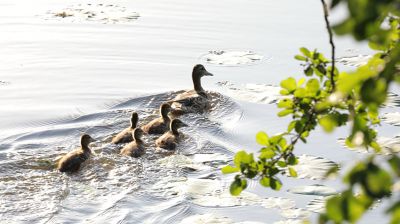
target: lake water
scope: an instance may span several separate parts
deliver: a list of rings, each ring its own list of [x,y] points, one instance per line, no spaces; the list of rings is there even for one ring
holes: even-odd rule
[[[315,219],[318,209],[310,203],[319,200],[315,194],[308,195],[293,193],[293,187],[320,184],[337,191],[342,188],[339,179],[321,180],[315,173],[334,162],[346,168],[356,159],[366,155],[344,149],[336,140],[345,136],[342,130],[329,135],[318,130],[311,136],[309,144],[299,146],[298,155],[302,155],[304,178],[297,179],[282,177],[284,185],[281,191],[277,192],[257,186],[257,182],[250,182],[248,191],[240,198],[232,198],[226,193],[233,176],[222,176],[219,169],[230,161],[234,152],[243,149],[255,152],[259,149],[254,136],[260,129],[272,134],[285,130],[287,119],[277,119],[276,94],[280,80],[290,76],[301,77],[301,67],[293,58],[299,47],[317,48],[329,56],[328,38],[319,1],[303,0],[268,1],[264,0],[178,1],[145,0],[125,1],[18,1],[4,0],[0,4],[0,138],[0,222],[9,223],[179,223],[208,222],[225,223],[248,222],[271,223],[297,223],[306,218]],[[119,147],[109,144],[110,137],[127,126],[131,111],[138,111],[141,125],[152,119],[159,105],[174,96],[177,90],[192,88],[191,69],[200,62],[215,76],[202,78],[203,87],[213,92],[213,108],[209,113],[181,117],[190,127],[181,129],[185,137],[176,154],[169,156],[154,153],[153,137],[145,137],[149,145],[147,154],[139,160],[118,156]],[[62,175],[52,167],[57,157],[78,146],[79,137],[84,131],[99,140],[92,145],[95,155],[77,175]],[[348,38],[336,38],[338,57],[371,54],[365,43],[357,43]],[[383,213],[387,205],[382,201],[360,223],[377,223],[386,220]],[[399,133],[395,126],[384,123],[379,129],[384,136],[391,137]],[[55,17],[55,13],[65,11],[75,16]],[[332,19],[336,21],[343,15],[344,11],[334,12]],[[397,112],[398,103],[383,112]],[[216,61],[205,59],[211,50]],[[221,59],[227,65],[219,65],[217,59]],[[246,52],[252,55],[253,59],[246,58]],[[235,54],[242,56],[235,62]],[[343,65],[343,69],[353,68]]]

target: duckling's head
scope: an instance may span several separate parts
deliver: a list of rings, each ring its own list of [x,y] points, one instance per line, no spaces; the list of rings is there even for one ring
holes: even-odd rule
[[[144,132],[143,131],[141,128],[135,128],[132,133],[132,135],[133,139],[137,142],[140,142],[141,141],[141,137],[142,137]]]
[[[203,65],[199,64],[198,64],[194,66],[192,74],[193,78],[200,78],[204,76],[213,76],[213,74],[207,71]]]
[[[171,110],[171,106],[167,103],[163,103],[160,107],[160,113],[163,118],[167,118],[168,120],[168,114]]]
[[[136,128],[137,124],[139,117],[138,119],[138,114],[136,112],[132,112],[130,123],[131,123],[131,128]]]
[[[170,124],[170,129],[174,134],[178,134],[178,131],[177,133],[178,128],[185,127],[189,126],[180,120],[178,119],[173,119]]]
[[[96,140],[94,139],[89,135],[87,134],[84,134],[81,136],[80,143],[81,141],[81,146],[84,147],[88,147],[88,145],[92,142]]]

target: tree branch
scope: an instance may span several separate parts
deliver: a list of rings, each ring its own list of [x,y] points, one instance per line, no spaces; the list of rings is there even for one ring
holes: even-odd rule
[[[328,7],[325,1],[326,0],[321,0],[322,6],[323,4],[324,13],[324,17],[329,36],[329,42],[331,46],[331,64],[332,62],[331,76],[330,78],[332,86],[332,92],[334,92],[336,86],[335,85],[334,75],[335,73],[335,45],[333,41],[333,36],[332,32],[328,18],[329,13],[328,12]]]

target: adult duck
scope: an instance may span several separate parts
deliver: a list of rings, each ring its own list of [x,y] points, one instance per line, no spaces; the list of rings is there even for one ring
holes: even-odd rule
[[[112,139],[112,143],[116,144],[127,143],[133,141],[132,135],[132,131],[136,128],[138,121],[138,114],[135,112],[133,112],[131,116],[130,122],[130,126],[122,131],[118,134]]]
[[[132,157],[137,158],[145,154],[145,149],[143,141],[141,139],[143,132],[140,128],[136,128],[132,133],[132,138],[133,136],[134,141],[131,142],[123,147],[120,152],[121,155],[131,156]]]
[[[142,127],[142,129],[145,133],[150,134],[162,134],[166,132],[169,128],[170,119],[168,115],[171,109],[170,105],[166,103],[163,103],[160,107],[160,117],[155,119],[151,121],[147,124]]]
[[[180,134],[177,130],[181,127],[186,127],[187,125],[180,120],[178,119],[173,119],[170,123],[170,130],[158,138],[155,143],[157,147],[169,150],[174,150],[179,140]]]
[[[186,91],[178,95],[172,100],[170,101],[172,109],[173,109],[172,113],[175,115],[180,115],[185,113],[198,112],[202,112],[209,107],[209,98],[206,93],[202,87],[201,82],[201,78],[205,76],[212,76],[214,75],[207,71],[203,65],[199,64],[194,67],[192,73],[192,78],[194,89],[192,90]]]
[[[58,170],[61,172],[74,172],[78,171],[82,163],[88,159],[90,157],[91,153],[91,149],[89,148],[89,144],[95,140],[90,136],[87,134],[85,134],[81,136],[80,141],[81,147],[70,152],[61,158],[61,159],[58,164]]]

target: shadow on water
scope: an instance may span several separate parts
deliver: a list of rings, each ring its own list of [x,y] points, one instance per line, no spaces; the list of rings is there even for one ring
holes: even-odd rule
[[[224,126],[234,127],[235,123],[241,119],[243,112],[239,106],[227,97],[217,93],[212,93],[212,106],[209,112],[202,114],[190,114],[179,117],[189,126],[181,129],[183,138],[176,151],[168,156],[155,148],[154,141],[157,136],[143,136],[147,147],[146,154],[141,158],[137,159],[120,156],[118,152],[122,146],[117,146],[110,143],[111,137],[129,125],[130,112],[135,111],[139,113],[139,126],[144,124],[157,116],[159,105],[175,96],[176,91],[127,100],[117,104],[104,111],[41,126],[30,132],[13,135],[2,140],[0,146],[0,187],[2,219],[26,222],[60,221],[65,222],[88,222],[107,221],[119,222],[125,219],[155,222],[175,223],[177,218],[181,218],[193,213],[189,196],[197,191],[187,193],[187,189],[176,188],[180,185],[185,185],[188,177],[219,181],[219,168],[228,163],[233,153],[228,149],[239,147],[233,136],[225,131]],[[77,174],[61,174],[54,168],[59,157],[79,145],[79,137],[84,131],[98,140],[90,145],[94,155]],[[153,186],[161,181],[172,185],[170,194],[165,186],[157,189]]]

